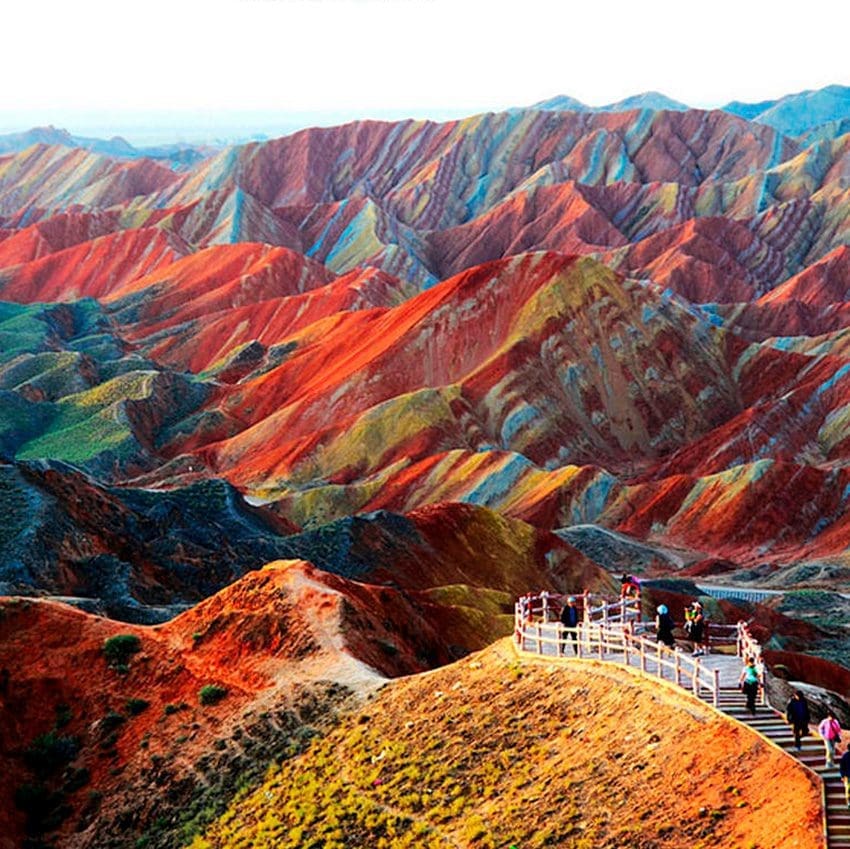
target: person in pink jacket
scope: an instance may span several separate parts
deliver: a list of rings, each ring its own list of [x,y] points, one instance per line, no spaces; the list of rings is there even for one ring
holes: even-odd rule
[[[828,712],[826,716],[818,725],[818,732],[824,741],[825,753],[825,763],[826,767],[835,767],[835,756],[837,752],[837,746],[841,739],[841,727],[833,712]]]

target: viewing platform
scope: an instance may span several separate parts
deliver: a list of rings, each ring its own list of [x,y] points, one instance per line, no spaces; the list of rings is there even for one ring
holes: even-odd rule
[[[656,640],[654,624],[640,620],[640,599],[628,598],[610,602],[587,593],[574,595],[581,614],[576,629],[568,629],[558,621],[566,596],[543,592],[520,597],[515,606],[514,644],[518,654],[547,658],[555,662],[578,660],[610,662],[627,666],[648,677],[663,680],[688,690],[696,697],[732,718],[744,724],[814,772],[820,778],[824,816],[824,845],[829,849],[850,849],[850,811],[845,803],[843,786],[837,769],[825,767],[823,743],[813,731],[804,738],[801,750],[794,749],[793,733],[784,716],[766,702],[764,686],[760,687],[755,714],[750,712],[738,684],[745,658],[753,657],[763,680],[770,672],[764,668],[761,647],[743,621],[733,625],[710,624],[703,654],[692,655],[690,641],[679,640],[673,649]]]

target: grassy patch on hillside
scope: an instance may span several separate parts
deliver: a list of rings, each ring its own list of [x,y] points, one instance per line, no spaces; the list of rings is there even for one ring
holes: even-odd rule
[[[518,662],[507,649],[498,648],[439,671],[388,685],[366,709],[323,739],[315,739],[306,754],[272,769],[259,789],[235,799],[228,811],[190,844],[193,849],[237,849],[263,845],[284,849],[340,849],[353,846],[398,849],[455,846],[510,849],[560,846],[575,849],[700,849],[748,846],[777,849],[817,845],[818,794],[802,768],[686,695],[638,682],[630,673],[589,663],[554,665]],[[683,740],[698,734],[699,747],[683,747]],[[782,773],[782,799],[777,798],[776,768]]]
[[[27,306],[5,302],[0,302],[0,362],[8,361],[19,354],[36,350],[41,346],[48,334],[48,327],[40,317],[42,309],[36,306]]]
[[[46,432],[25,444],[18,452],[18,458],[24,460],[37,459],[45,457],[76,463],[84,462],[107,450],[118,451],[125,442],[134,446],[135,442],[130,425],[123,410],[123,402],[147,397],[150,393],[155,372],[141,371],[119,376],[87,390],[63,398],[56,406],[56,415]]]

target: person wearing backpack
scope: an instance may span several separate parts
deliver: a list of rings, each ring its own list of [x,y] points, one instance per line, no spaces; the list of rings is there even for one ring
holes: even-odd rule
[[[825,767],[830,768],[835,766],[835,757],[837,750],[837,746],[840,742],[841,738],[841,727],[833,712],[830,711],[818,726],[818,733],[823,739],[825,751]]]
[[[802,737],[808,734],[808,728],[810,720],[810,713],[808,704],[803,694],[800,690],[796,690],[787,704],[785,713],[787,722],[793,727],[794,737],[796,749],[799,751],[801,748]]]
[[[672,649],[675,644],[673,633],[674,623],[666,605],[662,604],[657,607],[656,628],[656,634],[658,642],[665,644]]]
[[[690,624],[689,633],[690,638],[693,644],[693,648],[692,657],[700,656],[704,654],[703,646],[705,625],[705,618],[702,609],[702,605],[696,600],[691,607],[691,614],[689,620]]]

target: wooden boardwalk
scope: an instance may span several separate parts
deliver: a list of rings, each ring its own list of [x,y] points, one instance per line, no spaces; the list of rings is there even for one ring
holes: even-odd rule
[[[659,645],[656,651],[648,650],[643,653],[644,672],[671,682],[676,680],[675,654],[681,658],[678,684],[686,678],[686,667],[696,663],[705,671],[717,670],[720,688],[736,688],[742,665],[741,658],[729,653],[715,651],[695,659],[683,644],[674,653]],[[577,652],[570,638],[565,638],[559,622],[535,623],[533,635],[527,636],[522,650],[548,657],[596,659],[625,664],[634,668],[641,669],[641,653],[635,650],[625,652],[601,649],[595,640],[583,641]],[[539,651],[536,636],[538,629],[544,638],[539,643]]]
[[[518,604],[515,643],[519,652],[549,658],[555,661],[580,659],[605,661],[625,665],[647,675],[677,684],[730,717],[746,725],[818,775],[822,782],[823,794],[825,841],[827,849],[850,849],[850,812],[845,801],[844,789],[837,768],[826,769],[822,740],[813,733],[804,738],[801,749],[795,750],[792,730],[782,715],[760,699],[754,716],[746,708],[745,695],[737,688],[743,660],[728,647],[695,658],[682,646],[673,651],[635,635],[636,628],[627,622],[602,623],[587,616],[578,631],[580,638],[575,642],[566,636],[559,622],[546,622],[534,617],[534,608]],[[760,648],[755,642],[745,642],[744,649],[760,657]]]

